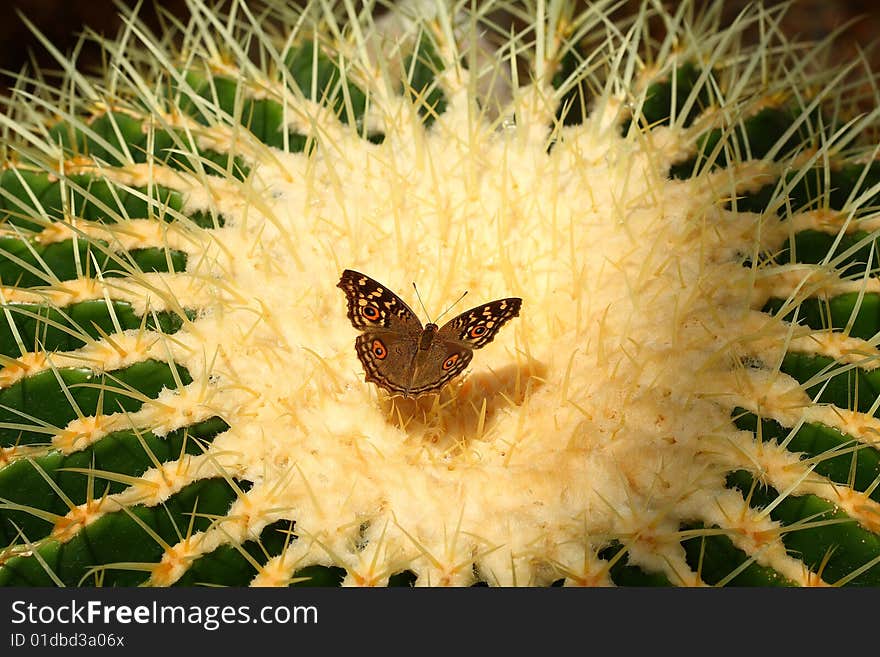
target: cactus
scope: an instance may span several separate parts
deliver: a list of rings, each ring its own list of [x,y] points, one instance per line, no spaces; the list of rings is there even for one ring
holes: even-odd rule
[[[0,272],[0,585],[763,585],[876,585],[880,580],[880,451],[873,445],[880,426],[880,305],[875,248],[880,171],[872,138],[879,110],[872,77],[860,61],[840,70],[824,62],[833,41],[807,45],[786,41],[777,28],[782,10],[753,7],[722,28],[717,5],[701,14],[688,2],[671,12],[647,1],[632,17],[612,19],[612,2],[403,3],[378,16],[347,3],[312,2],[302,9],[236,0],[220,14],[193,0],[191,20],[154,35],[132,13],[118,37],[104,41],[106,68],[92,76],[56,51],[60,72],[21,73],[2,117]],[[475,300],[522,296],[522,315],[439,395],[400,399],[364,382],[337,278],[350,266],[402,290],[415,280],[433,317],[467,289]],[[745,45],[748,29],[761,34],[757,45]]]

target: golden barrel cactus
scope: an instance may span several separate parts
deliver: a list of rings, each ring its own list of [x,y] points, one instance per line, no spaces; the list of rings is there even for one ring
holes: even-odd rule
[[[311,2],[304,7],[236,0],[219,13],[194,0],[190,20],[154,35],[132,14],[117,38],[103,40],[105,67],[92,75],[58,52],[59,73],[22,73],[1,117],[4,159],[0,188],[0,584],[13,585],[703,585],[871,585],[880,579],[879,369],[880,294],[875,248],[880,171],[876,159],[877,92],[859,63],[840,71],[822,63],[829,44],[797,45],[778,34],[779,12],[755,7],[722,29],[717,8],[698,14],[688,2],[669,12],[648,1],[630,18],[612,19],[610,2],[403,3],[378,14],[350,3]],[[521,296],[522,312],[441,394],[402,399],[365,382],[337,281],[346,267],[366,273],[403,294],[414,280],[432,318],[467,290],[474,302]]]

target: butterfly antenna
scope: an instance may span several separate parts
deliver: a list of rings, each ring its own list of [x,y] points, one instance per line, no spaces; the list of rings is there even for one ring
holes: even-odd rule
[[[428,319],[429,323],[434,323],[430,321],[430,317],[424,305],[418,290],[416,283],[413,281],[412,283],[420,305],[425,315]]]
[[[420,296],[417,286],[415,282],[412,283],[421,307],[427,318],[428,316],[429,323],[434,323],[447,313],[465,297],[468,291],[466,291],[452,304],[445,310],[439,316],[432,321]]]
[[[435,322],[447,313],[461,301],[466,295],[469,292],[466,290],[463,294],[436,318]]]

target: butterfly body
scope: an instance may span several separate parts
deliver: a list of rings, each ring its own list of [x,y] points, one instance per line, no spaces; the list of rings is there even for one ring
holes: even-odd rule
[[[473,355],[473,350],[491,342],[502,325],[519,313],[521,298],[500,299],[465,311],[442,326],[432,323],[423,326],[410,307],[386,287],[369,277],[353,270],[344,270],[338,285],[345,293],[348,305],[348,317],[355,328],[362,332],[355,340],[356,354],[364,367],[366,381],[374,383],[394,394],[412,397],[439,392],[444,385],[466,369]]]

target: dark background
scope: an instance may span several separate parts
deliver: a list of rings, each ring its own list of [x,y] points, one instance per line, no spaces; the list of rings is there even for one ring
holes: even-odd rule
[[[4,13],[0,21],[0,68],[4,71],[19,71],[32,55],[43,66],[53,67],[53,62],[16,13],[22,12],[63,52],[68,53],[75,45],[79,34],[85,26],[111,37],[115,35],[121,24],[115,3],[110,0],[6,0],[2,5]],[[834,55],[842,61],[852,60],[858,48],[866,50],[874,71],[880,71],[880,57],[872,45],[880,33],[880,4],[873,0],[797,0],[786,16],[781,27],[787,35],[807,40],[818,40],[851,19],[858,19],[856,23],[848,27]],[[183,18],[188,15],[185,0],[145,0],[139,14],[155,30],[158,26],[156,6]],[[100,57],[97,47],[87,45],[79,59],[81,68],[100,67]],[[729,22],[747,4],[746,0],[728,0],[724,5],[724,15]],[[11,80],[5,73],[0,79],[0,93],[4,95]],[[136,0],[119,0],[122,5],[133,6]],[[765,0],[765,6],[779,4],[778,0]],[[716,0],[698,0],[698,4],[707,4]],[[222,0],[216,0],[213,4],[222,6]],[[639,2],[631,1],[629,5],[636,6]],[[297,0],[285,0],[291,4]]]

